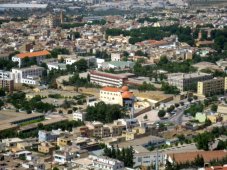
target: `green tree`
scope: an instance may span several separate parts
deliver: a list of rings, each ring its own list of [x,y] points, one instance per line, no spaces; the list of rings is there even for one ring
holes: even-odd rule
[[[87,61],[83,59],[81,59],[75,63],[75,65],[77,69],[77,71],[81,72],[85,72],[88,68]]]
[[[218,107],[216,104],[212,104],[211,109],[211,111],[216,112]]]
[[[158,115],[161,119],[162,118],[166,115],[166,112],[163,110],[159,110]]]
[[[203,167],[204,165],[204,158],[202,156],[198,155],[197,155],[194,161],[194,164],[199,167]]]

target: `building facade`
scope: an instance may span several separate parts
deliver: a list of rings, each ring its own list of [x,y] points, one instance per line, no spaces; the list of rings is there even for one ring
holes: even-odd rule
[[[226,89],[225,82],[227,79],[225,78],[219,77],[221,78],[215,78],[213,79],[200,82],[198,82],[197,89],[197,94],[200,95],[206,96],[210,96],[220,93],[224,93],[224,92]]]
[[[39,78],[41,78],[43,74],[43,71],[46,70],[42,67],[40,67],[35,65],[30,67],[24,68],[16,68],[12,69],[12,72],[14,76],[15,83],[22,83],[26,84],[35,85],[39,84]]]
[[[209,80],[213,78],[212,75],[204,73],[192,73],[188,74],[182,73],[173,73],[168,75],[168,83],[173,86],[176,86],[179,90],[184,91],[185,91],[196,88],[197,87],[197,83],[201,81]]]
[[[93,70],[95,71],[90,71],[90,82],[94,84],[97,84],[101,86],[108,86],[119,87],[123,86],[124,82],[129,79],[125,76],[122,76],[114,74],[107,73],[98,71]]]
[[[93,167],[96,169],[111,170],[123,170],[124,168],[124,163],[118,160],[109,158],[107,157],[97,157],[93,156],[92,158],[93,162]]]

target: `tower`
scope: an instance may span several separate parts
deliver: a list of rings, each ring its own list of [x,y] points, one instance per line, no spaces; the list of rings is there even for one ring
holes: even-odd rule
[[[62,10],[61,9],[60,18],[60,23],[62,24],[64,21],[64,15]]]

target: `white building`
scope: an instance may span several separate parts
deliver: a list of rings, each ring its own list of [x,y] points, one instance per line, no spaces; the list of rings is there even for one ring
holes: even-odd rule
[[[111,53],[111,61],[120,61],[121,59],[121,57],[120,53]]]
[[[78,61],[78,57],[69,57],[65,59],[65,63],[68,65],[71,65]]]
[[[51,54],[46,50],[43,51],[39,51],[27,53],[23,53],[17,54],[16,55],[12,57],[12,61],[14,62],[18,62],[18,66],[21,67],[23,63],[23,59],[27,58],[31,60],[31,59],[35,59],[37,63],[38,64],[39,64],[49,55]]]
[[[36,66],[30,66],[32,67],[22,68],[14,68],[13,67],[12,72],[14,76],[14,79],[15,83],[22,83],[26,84],[37,85],[39,82],[39,78],[43,75],[43,71],[46,70],[42,67]]]
[[[156,159],[158,158],[159,165],[160,164],[165,164],[165,154],[161,153],[163,152],[158,153],[154,152],[142,152],[140,153],[134,153],[133,158],[134,165],[132,166],[136,167],[141,166],[148,167],[152,165],[155,165],[156,163]]]
[[[84,121],[85,120],[86,112],[77,111],[73,113],[73,120],[79,121],[77,120]]]
[[[53,153],[54,162],[57,163],[63,164],[69,162],[73,159],[77,157],[77,155],[78,149],[76,149],[72,147],[68,147],[68,148],[62,150],[58,150]]]
[[[101,157],[93,156],[89,156],[89,159],[90,157],[93,161],[93,166],[95,169],[110,170],[124,170],[124,163],[118,160],[109,158],[107,157]]]
[[[62,63],[47,63],[48,70],[66,70],[67,68],[66,69],[66,64]]]

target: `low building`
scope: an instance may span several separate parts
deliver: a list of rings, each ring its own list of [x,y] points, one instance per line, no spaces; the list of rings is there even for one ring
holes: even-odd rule
[[[86,150],[81,150],[73,146],[68,146],[70,147],[65,147],[61,150],[54,151],[53,155],[53,159],[55,163],[58,163],[63,164],[71,162],[73,159],[78,158],[83,158],[88,157],[88,151]]]
[[[95,169],[110,170],[124,170],[124,163],[116,159],[112,159],[107,157],[100,157],[92,156],[91,158],[93,161],[93,166]]]
[[[73,159],[77,157],[78,149],[77,149],[74,147],[68,147],[62,150],[60,150],[54,151],[53,155],[53,159],[55,163],[58,163],[63,164],[69,162]]]
[[[133,140],[145,134],[146,133],[146,129],[141,127],[136,127],[134,128],[130,131],[123,131],[122,136],[124,136],[126,141],[131,140]]]
[[[73,113],[73,120],[80,121],[84,121],[86,116],[86,112],[78,111],[77,111]]]
[[[227,82],[226,83],[227,79],[227,78],[218,77],[220,78],[216,78],[209,80],[199,82],[201,81],[199,81],[197,85],[197,94],[200,95],[207,96],[211,96],[217,94],[224,93],[225,90],[226,92],[226,88],[227,86],[225,85]]]
[[[113,69],[122,70],[130,68],[130,69],[134,67],[133,66],[136,64],[134,62],[128,61],[112,61],[108,62],[104,62],[100,64],[98,64],[98,69],[108,70],[109,69]]]
[[[62,147],[64,147],[72,145],[72,141],[73,137],[74,136],[66,134],[57,138],[57,146]]]
[[[48,154],[52,154],[55,149],[55,146],[48,142],[42,142],[42,144],[41,142],[39,146],[38,144],[38,151],[42,153]]]
[[[111,61],[120,61],[121,59],[121,57],[120,53],[111,53]]]
[[[66,70],[67,68],[65,63],[47,63],[48,70]]]
[[[204,123],[206,121],[207,117],[208,116],[204,113],[202,113],[198,112],[197,114],[196,112],[195,119],[196,120],[200,122],[198,123]]]

